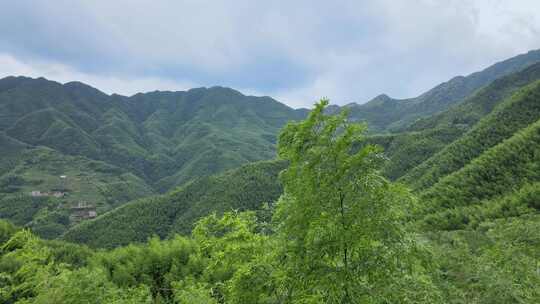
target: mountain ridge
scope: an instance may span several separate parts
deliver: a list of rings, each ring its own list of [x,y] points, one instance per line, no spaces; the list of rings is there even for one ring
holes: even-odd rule
[[[456,76],[445,82],[439,84],[416,97],[400,99],[394,99],[385,94],[381,94],[363,104],[356,103],[348,107],[354,120],[366,121],[374,133],[380,132],[399,131],[403,130],[417,119],[431,115],[446,109],[452,105],[457,103],[477,90],[499,78],[524,69],[540,61],[540,50],[532,50],[493,64],[480,71],[472,73],[466,76]]]

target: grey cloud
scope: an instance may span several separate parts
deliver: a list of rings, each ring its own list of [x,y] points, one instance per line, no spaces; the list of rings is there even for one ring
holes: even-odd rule
[[[536,35],[540,22],[533,12],[540,12],[540,4],[531,0],[504,2],[487,0],[471,1],[404,1],[399,0],[363,1],[159,1],[126,0],[108,1],[21,1],[5,3],[0,12],[0,53],[8,54],[28,65],[48,63],[64,65],[77,72],[89,75],[89,79],[103,78],[126,79],[162,79],[163,84],[190,83],[197,85],[225,85],[256,93],[280,97],[289,104],[306,106],[318,97],[327,96],[339,103],[354,101],[363,102],[383,92],[395,97],[407,97],[415,95],[458,74],[467,74],[496,61],[540,46],[540,38]],[[527,10],[519,10],[519,6],[527,6]]]

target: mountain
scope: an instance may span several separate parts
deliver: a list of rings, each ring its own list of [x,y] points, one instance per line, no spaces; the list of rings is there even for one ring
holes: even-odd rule
[[[485,87],[465,99],[461,102],[438,114],[417,120],[405,130],[410,131],[418,131],[442,127],[452,125],[458,125],[465,126],[469,128],[485,115],[489,113],[503,100],[508,97],[521,88],[539,79],[540,79],[540,63],[536,63],[522,70],[495,80]]]
[[[56,238],[67,230],[73,223],[69,216],[73,213],[72,207],[80,202],[92,206],[98,214],[104,213],[127,201],[155,194],[151,187],[138,177],[130,172],[100,161],[93,160],[80,156],[73,156],[65,155],[47,147],[33,147],[19,143],[19,145],[11,148],[9,153],[3,154],[0,164],[0,218],[7,218],[17,225],[24,225],[30,228],[41,236],[47,238]],[[5,143],[2,139],[7,137],[0,135],[0,142]],[[7,152],[5,144],[2,151]]]
[[[540,50],[534,50],[497,63],[481,71],[465,76],[458,76],[437,86],[415,98],[401,99],[394,99],[386,95],[380,95],[365,104],[349,104],[347,107],[351,113],[351,117],[358,121],[366,121],[372,133],[376,133],[402,130],[411,124],[416,120],[442,111],[459,102],[477,90],[489,84],[493,81],[502,77],[524,69],[536,63],[540,62]]]
[[[515,132],[507,139],[492,147],[487,148],[470,162],[453,172],[443,177],[435,184],[422,192],[421,198],[426,204],[427,211],[431,214],[436,210],[465,206],[476,204],[484,200],[489,200],[521,188],[527,183],[540,181],[540,132],[540,121],[537,116],[536,121],[526,127]]]
[[[307,110],[294,110],[268,97],[245,96],[231,89],[219,87],[201,88],[178,92],[153,92],[126,97],[118,95],[107,95],[87,85],[77,82],[61,84],[40,78],[36,79],[10,77],[0,80],[0,112],[2,116],[0,131],[15,140],[34,146],[46,146],[68,155],[80,155],[91,159],[100,160],[125,169],[140,177],[161,192],[195,178],[226,170],[247,162],[268,159],[274,156],[274,145],[277,132],[288,120],[303,119]]]
[[[485,117],[479,122],[469,131],[461,137],[421,164],[408,172],[402,179],[406,183],[417,189],[426,188],[434,184],[443,177],[461,168],[490,148],[502,142],[506,139],[512,136],[521,129],[537,121],[540,116],[540,81],[536,81],[520,90],[503,102],[491,113]]]
[[[522,187],[525,180],[538,180],[539,176],[534,175],[534,152],[538,147],[535,135],[535,124],[540,118],[540,63],[526,69],[502,78],[487,86],[461,103],[433,117],[449,117],[461,112],[470,114],[473,118],[465,122],[443,123],[416,131],[410,131],[388,135],[369,136],[366,142],[383,146],[388,159],[382,171],[393,179],[401,177],[401,181],[417,190],[426,209],[436,199],[442,205],[441,199],[467,205],[473,200],[481,201],[493,196],[482,196],[479,187],[487,191],[492,186],[499,191],[495,196],[503,194],[501,186],[511,189]],[[276,177],[285,164],[269,162],[251,164],[219,175],[198,180],[165,195],[133,201],[109,213],[74,227],[63,237],[67,240],[89,244],[96,247],[113,247],[135,241],[143,242],[154,233],[162,237],[175,233],[188,234],[195,220],[214,211],[221,212],[232,209],[259,209],[262,202],[271,202],[279,196],[280,188]],[[496,173],[483,173],[490,165],[501,170]],[[448,180],[454,182],[464,181],[457,186],[447,187]],[[490,180],[491,176],[507,177],[511,180]],[[471,165],[476,162],[483,162],[483,165]],[[496,147],[497,152],[488,152]],[[510,168],[505,162],[513,164]],[[437,199],[431,197],[440,194]],[[470,109],[480,109],[475,112]],[[457,196],[461,192],[466,194]]]
[[[470,130],[483,118],[502,104],[510,102],[513,94],[520,90],[526,90],[526,86],[540,80],[540,62],[523,70],[496,80],[443,112],[418,120],[403,132],[372,136],[370,142],[381,145],[385,149],[385,153],[390,160],[384,167],[384,174],[391,179],[397,179],[401,177],[411,185],[421,182],[420,172],[427,170],[434,170],[438,167],[448,167],[439,158],[419,165]],[[508,116],[504,113],[500,114],[502,122],[506,122],[510,126],[516,124],[526,125],[530,120],[520,121],[517,115],[520,110],[512,109],[507,109]],[[527,99],[528,104],[522,104],[525,100],[521,100],[517,103],[524,106],[523,111],[530,111],[531,117],[535,118],[535,99]],[[440,152],[449,155],[454,155],[453,152]],[[460,141],[454,145],[462,146]],[[483,137],[490,137],[483,133]],[[406,173],[409,177],[403,177]]]
[[[268,97],[246,96],[232,89],[220,87],[200,88],[176,92],[152,92],[131,96],[109,95],[80,82],[59,83],[42,78],[8,77],[0,80],[0,218],[8,218],[20,225],[31,227],[43,237],[53,238],[63,233],[75,223],[68,218],[72,212],[70,208],[80,203],[95,207],[98,215],[104,213],[126,202],[169,190],[197,179],[238,167],[246,163],[274,158],[276,137],[281,127],[291,120],[303,119],[308,110],[295,110]],[[51,195],[61,187],[67,195],[58,198]],[[47,195],[32,196],[32,191],[39,191]]]
[[[164,195],[145,198],[130,202],[93,220],[84,222],[72,228],[62,238],[72,242],[88,244],[93,247],[114,247],[128,244],[132,242],[143,242],[155,235],[166,237],[176,233],[189,234],[197,220],[213,212],[221,213],[232,210],[261,210],[263,202],[272,203],[281,195],[282,188],[278,180],[278,173],[285,168],[286,163],[278,161],[265,161],[246,165],[217,175],[201,178]]]

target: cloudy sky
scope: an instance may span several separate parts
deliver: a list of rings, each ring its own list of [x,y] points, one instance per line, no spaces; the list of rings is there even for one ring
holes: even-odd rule
[[[194,87],[219,85],[232,87],[248,94],[269,95],[294,107],[311,105],[315,99],[325,96],[331,98],[334,103],[364,102],[383,92],[395,98],[412,97],[456,75],[464,75],[481,69],[497,61],[540,47],[540,0],[425,0],[283,1],[129,0],[56,1],[18,0],[3,1],[0,13],[0,77],[11,75],[41,76],[62,82],[77,80],[90,84],[108,93],[133,94],[140,91],[165,90],[182,90]]]

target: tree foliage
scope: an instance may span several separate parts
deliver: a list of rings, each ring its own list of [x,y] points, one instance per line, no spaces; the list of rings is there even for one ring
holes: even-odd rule
[[[397,301],[406,293],[415,290],[401,285],[403,279],[412,278],[407,285],[415,288],[418,293],[424,292],[431,287],[419,279],[423,274],[419,252],[413,240],[404,229],[402,218],[405,208],[411,204],[411,198],[406,191],[384,179],[379,172],[381,158],[377,147],[365,145],[358,149],[353,148],[362,140],[363,126],[348,122],[346,113],[330,116],[324,114],[324,108],[329,102],[323,99],[304,122],[287,124],[279,138],[279,156],[289,161],[289,167],[280,174],[284,187],[284,193],[277,205],[275,220],[278,224],[277,231],[283,244],[282,261],[284,265],[285,283],[288,287],[288,297],[294,302],[355,303]]]

